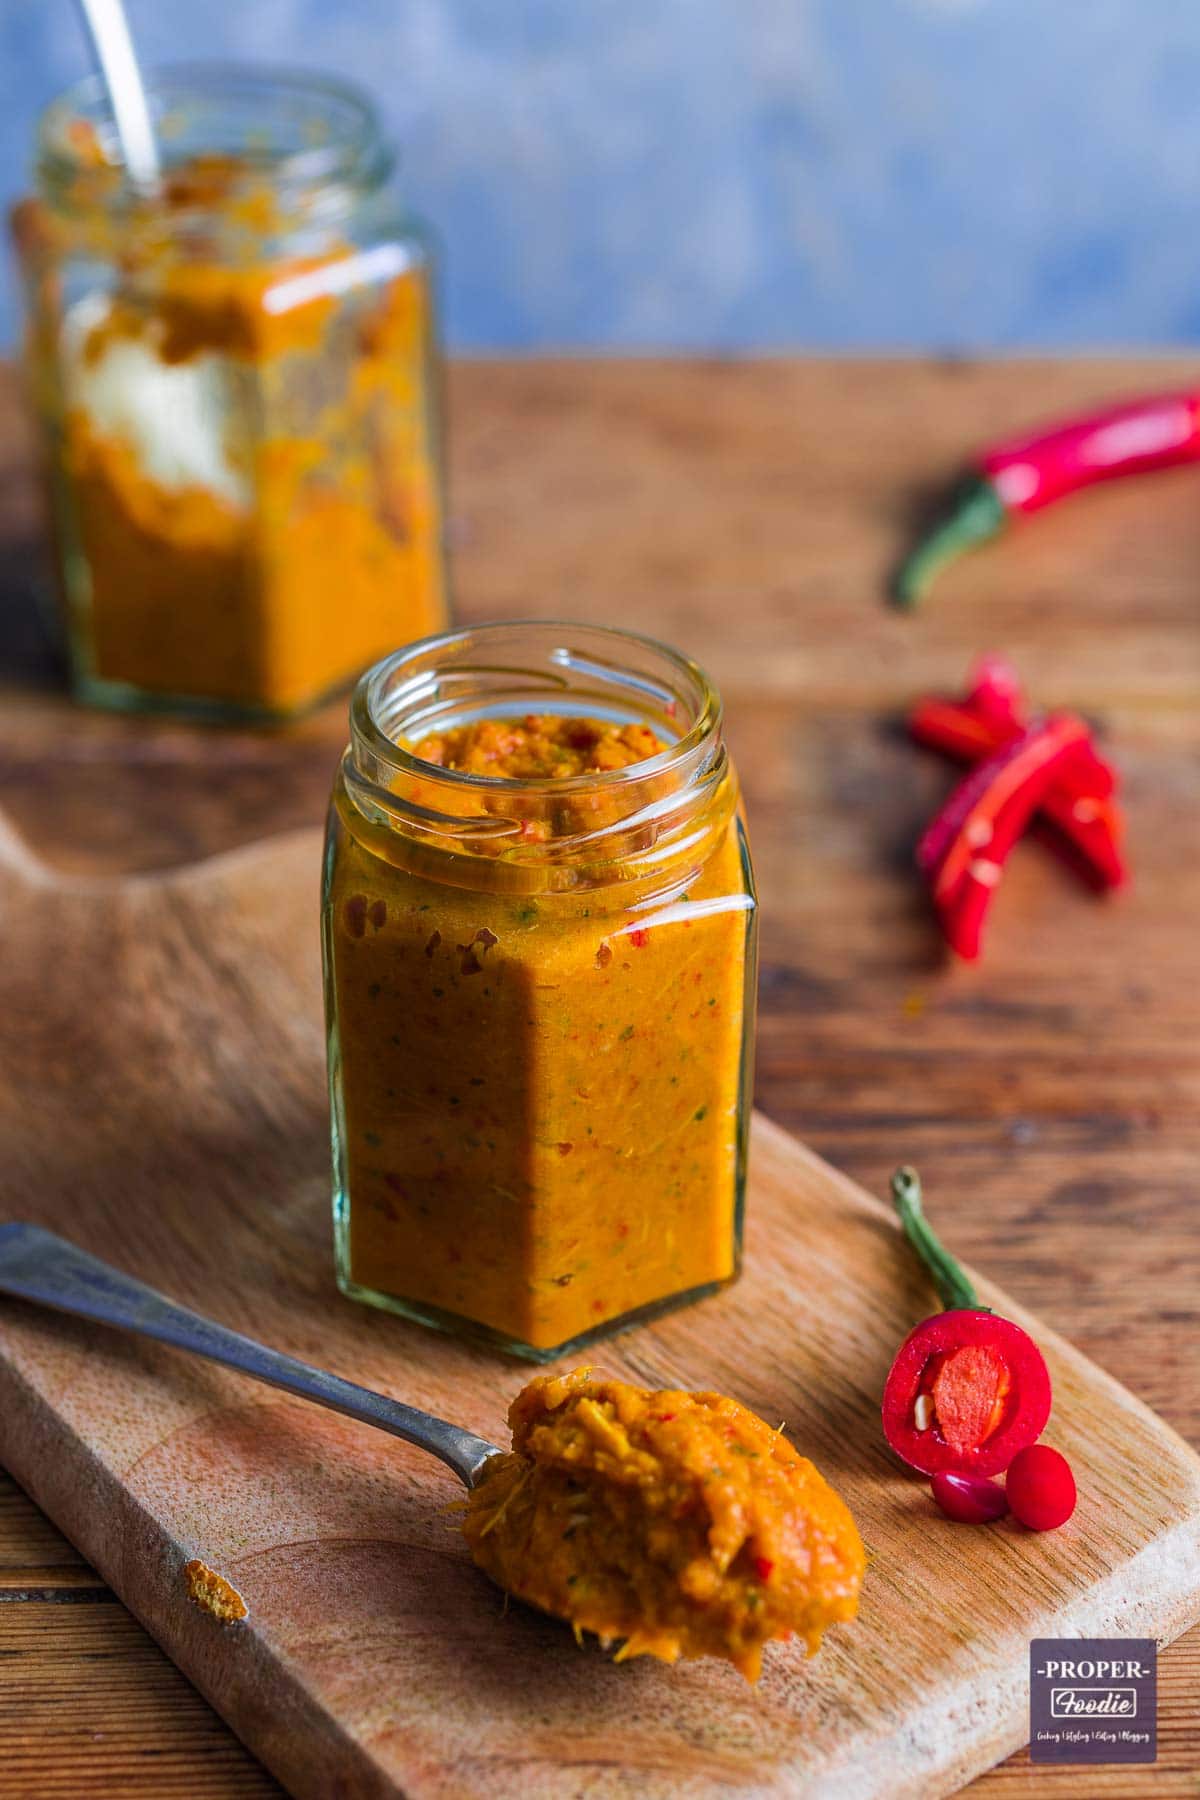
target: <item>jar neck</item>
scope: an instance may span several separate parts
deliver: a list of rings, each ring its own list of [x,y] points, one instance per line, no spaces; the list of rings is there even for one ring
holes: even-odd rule
[[[351,742],[341,767],[344,802],[356,815],[351,828],[387,859],[453,885],[540,892],[609,887],[655,891],[686,879],[709,855],[737,808],[736,782],[723,739],[720,697],[698,666],[655,641],[607,628],[533,622],[490,626],[423,641],[378,664],[361,680],[351,703]],[[621,768],[539,780],[495,778],[428,763],[411,748],[426,737],[485,718],[520,718],[529,714],[583,717],[650,726],[664,747],[659,753]]]
[[[316,246],[381,187],[393,168],[371,102],[354,88],[315,77],[268,70],[197,66],[151,72],[147,79],[148,98],[163,160],[163,180],[153,193],[135,187],[126,176],[110,108],[101,84],[93,77],[68,90],[45,110],[38,129],[35,179],[39,198],[68,226],[119,233],[122,240],[142,238],[189,252],[262,262],[277,248],[302,249],[306,237]]]

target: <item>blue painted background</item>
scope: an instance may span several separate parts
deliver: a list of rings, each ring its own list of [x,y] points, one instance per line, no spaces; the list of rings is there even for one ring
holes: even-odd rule
[[[1160,344],[1200,339],[1200,6],[1193,0],[128,0],[147,59],[223,56],[282,60],[352,76],[372,87],[404,148],[407,187],[447,244],[448,337],[458,347],[978,346]],[[88,66],[71,0],[0,0],[0,162],[7,198],[21,188],[36,107]],[[11,289],[0,328],[12,339]]]

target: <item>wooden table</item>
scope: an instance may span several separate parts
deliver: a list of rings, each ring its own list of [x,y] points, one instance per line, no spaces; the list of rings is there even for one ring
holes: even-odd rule
[[[452,371],[453,537],[459,618],[562,616],[631,624],[688,647],[718,678],[747,795],[762,887],[764,931],[758,1094],[762,1108],[876,1191],[900,1157],[916,1162],[954,1244],[1200,1443],[1200,1216],[1195,1203],[1200,1132],[1200,866],[1196,805],[1200,715],[1200,511],[1195,473],[1180,472],[1083,496],[948,574],[919,617],[900,617],[880,604],[884,573],[936,488],[971,444],[1046,413],[1194,376],[1191,364],[1159,360],[986,364],[860,361],[463,363]],[[68,704],[32,605],[41,545],[26,432],[8,380],[0,391],[0,806],[44,856],[69,869],[110,872],[169,865],[320,818],[345,715],[341,702],[287,732],[223,732],[82,713]],[[279,1791],[53,1528],[0,1474],[0,1794],[4,1800],[183,1794],[194,1800]],[[897,716],[918,690],[957,687],[973,654],[997,646],[1013,655],[1039,697],[1098,717],[1125,776],[1136,887],[1114,903],[1094,902],[1034,846],[1020,851],[1006,877],[982,968],[946,968],[909,862],[912,843],[949,774],[903,739]],[[1088,1796],[1200,1793],[1200,1631],[1162,1659],[1157,1771],[1086,1771]],[[1082,1770],[1032,1769],[1022,1754],[975,1785],[979,1794],[1080,1796]]]

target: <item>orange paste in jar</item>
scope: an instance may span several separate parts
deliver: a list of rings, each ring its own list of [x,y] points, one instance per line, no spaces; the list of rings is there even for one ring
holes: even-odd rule
[[[313,703],[391,647],[437,629],[445,621],[439,492],[428,415],[429,293],[425,270],[416,265],[366,289],[321,279],[356,254],[348,242],[302,258],[268,253],[267,235],[285,229],[266,181],[253,181],[236,158],[204,157],[171,172],[159,210],[128,242],[98,243],[121,271],[114,296],[81,302],[64,314],[51,351],[60,363],[52,420],[56,483],[74,553],[66,559],[74,659],[84,676],[146,694],[286,715]],[[180,248],[170,229],[175,210],[206,206],[241,230],[241,260],[223,258],[215,241]]]
[[[571,778],[579,775],[624,768],[660,753],[666,747],[654,731],[645,723],[624,723],[550,715],[528,715],[523,719],[484,719],[424,738],[414,746],[414,755],[434,764],[465,772],[521,781]]]
[[[470,1321],[509,1346],[547,1354],[631,1314],[714,1288],[736,1275],[747,1046],[745,998],[754,909],[740,821],[731,811],[685,890],[641,904],[618,884],[529,894],[488,885],[453,885],[397,863],[343,797],[336,806],[327,923],[339,1062],[347,1212],[343,1271],[353,1289],[457,1328]],[[554,801],[554,780],[633,765],[665,747],[648,727],[550,715],[517,720],[484,719],[416,745],[422,759],[498,777],[480,808],[510,818],[523,801],[505,780],[537,778],[551,797],[541,817],[521,821],[521,835],[565,836],[595,822],[598,795],[569,788]]]
[[[648,1653],[665,1661],[711,1655],[729,1659],[751,1682],[758,1678],[765,1643],[798,1635],[814,1653],[827,1626],[854,1618],[865,1565],[865,1551],[848,1508],[815,1468],[782,1435],[733,1399],[711,1393],[649,1391],[584,1371],[536,1378],[518,1395],[509,1412],[514,1448],[490,1460],[468,1502],[464,1531],[475,1562],[513,1596],[619,1645],[617,1659]]]

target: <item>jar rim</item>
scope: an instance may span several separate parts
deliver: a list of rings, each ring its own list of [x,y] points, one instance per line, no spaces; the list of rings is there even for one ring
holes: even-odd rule
[[[236,155],[254,180],[269,176],[277,187],[294,192],[345,185],[369,188],[384,180],[394,162],[384,142],[378,112],[369,94],[352,81],[286,65],[198,61],[154,66],[145,72],[148,103],[165,153],[166,172],[186,157],[224,152]],[[90,74],[63,90],[41,110],[34,135],[38,178],[49,189],[60,194],[83,182],[86,203],[110,206],[143,197],[126,179],[107,89],[99,74]],[[188,109],[208,109],[214,117],[222,106],[245,119],[238,142],[189,140],[185,126]],[[83,150],[78,130],[81,124],[92,129],[104,155],[101,164]],[[287,135],[271,144],[269,110],[273,103],[280,110]],[[123,177],[103,195],[96,194],[88,176]]]
[[[597,791],[610,791],[684,768],[706,742],[720,733],[723,715],[719,693],[702,666],[657,638],[620,627],[589,625],[570,621],[536,619],[492,622],[448,631],[415,641],[376,663],[359,679],[350,700],[351,737],[383,765],[391,765],[397,774],[428,780],[432,776],[463,792],[553,795]],[[627,644],[661,659],[666,667],[691,684],[696,695],[694,717],[688,729],[655,755],[617,768],[559,777],[509,777],[456,769],[419,758],[392,735],[383,722],[385,690],[404,667],[455,649],[491,645],[505,638],[532,637],[536,634],[561,635],[567,641],[555,646],[548,657],[562,669],[593,673],[600,669],[645,693],[647,700],[661,699],[663,712],[679,701],[680,695],[612,662],[601,663],[570,645],[570,638],[599,650]],[[489,672],[534,673],[518,665],[480,665]],[[423,687],[409,690],[417,700],[435,678],[431,672]],[[528,705],[507,716],[530,711]]]
[[[737,786],[722,732],[723,713],[718,691],[698,663],[652,637],[615,627],[524,619],[463,628],[419,640],[379,662],[360,679],[350,704],[351,743],[342,761],[338,790],[367,822],[413,844],[459,878],[466,864],[499,858],[537,884],[594,886],[652,876],[661,881],[695,857],[736,805]],[[666,742],[660,753],[617,767],[561,777],[513,778],[455,769],[420,758],[404,742],[482,718],[521,718],[532,713],[650,724]],[[540,822],[551,830],[527,829]]]

